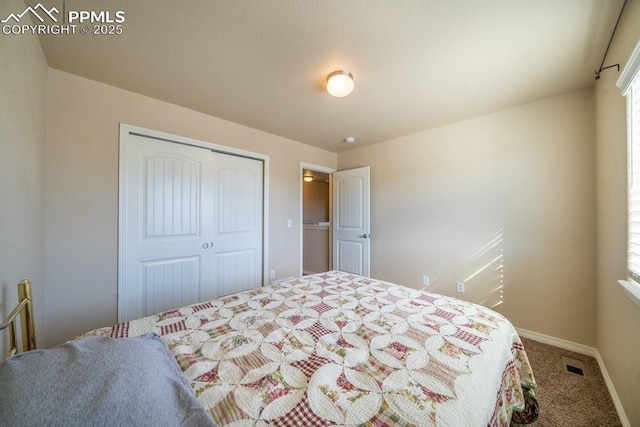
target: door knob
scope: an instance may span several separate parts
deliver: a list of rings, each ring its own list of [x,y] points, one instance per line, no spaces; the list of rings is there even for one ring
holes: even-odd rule
[[[371,236],[368,234],[364,234],[357,237],[365,238],[365,239]]]

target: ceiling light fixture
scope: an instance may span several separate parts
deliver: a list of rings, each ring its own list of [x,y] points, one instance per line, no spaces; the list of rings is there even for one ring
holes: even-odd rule
[[[314,179],[315,178],[311,175],[304,175],[303,178],[304,181],[307,182],[312,182]]]
[[[329,74],[327,78],[327,90],[332,96],[337,97],[343,97],[349,95],[353,90],[355,86],[355,83],[353,79],[353,75],[349,72],[344,70],[338,70]]]

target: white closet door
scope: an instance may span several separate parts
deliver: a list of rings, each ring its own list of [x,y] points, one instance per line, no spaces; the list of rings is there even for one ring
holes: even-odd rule
[[[227,154],[217,153],[214,168],[213,219],[214,223],[213,246],[214,260],[213,258],[214,279],[218,286],[218,296],[255,288],[262,283],[262,258],[263,162]]]
[[[119,299],[119,322],[214,298],[229,293],[260,286],[262,282],[262,161],[213,152],[209,150],[137,135],[129,134],[123,151],[125,168],[121,188],[121,239]]]
[[[333,269],[365,276],[370,276],[370,167],[358,168],[333,173]]]

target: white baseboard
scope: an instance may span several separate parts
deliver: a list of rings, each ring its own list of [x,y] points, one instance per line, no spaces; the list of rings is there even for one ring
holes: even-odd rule
[[[520,328],[516,328],[518,334],[522,337],[546,344],[589,356],[595,358],[597,362],[619,418],[623,427],[631,427],[629,421],[609,375],[603,360],[597,348],[592,347],[553,337]]]
[[[630,423],[624,411],[624,409],[615,389],[599,351],[596,348],[596,359],[600,368],[602,375],[615,407],[619,418],[623,427],[631,427]]]
[[[553,337],[535,332],[519,328],[515,328],[520,336],[526,338],[546,344],[561,348],[563,349],[596,358],[596,350],[595,348],[558,338]]]

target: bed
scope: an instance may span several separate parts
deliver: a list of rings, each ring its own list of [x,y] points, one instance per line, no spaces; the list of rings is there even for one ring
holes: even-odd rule
[[[16,324],[19,318],[22,325],[20,329],[22,337],[21,341],[22,351],[28,351],[36,348],[35,328],[33,322],[33,312],[32,301],[31,282],[25,278],[17,284],[18,294],[18,303],[7,317],[0,325],[0,331],[7,329],[9,330],[9,346],[8,355],[15,355],[19,350]]]
[[[306,276],[90,331],[68,344],[73,345],[89,340],[151,339],[161,341],[174,358],[196,401],[197,409],[203,409],[217,425],[331,426],[344,425],[387,426],[508,426],[511,422],[530,423],[537,417],[537,406],[533,394],[536,384],[525,350],[513,326],[501,315],[487,308],[454,298],[433,294],[370,278],[336,271]]]

